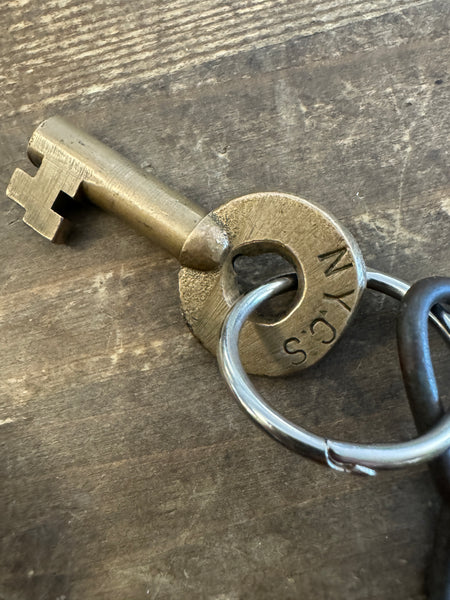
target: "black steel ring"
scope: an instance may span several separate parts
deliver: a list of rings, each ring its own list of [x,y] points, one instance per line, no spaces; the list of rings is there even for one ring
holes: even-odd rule
[[[413,416],[419,433],[423,433],[427,431],[437,423],[445,413],[444,408],[440,399],[431,357],[428,336],[428,314],[432,307],[441,302],[450,302],[450,278],[431,277],[419,281],[412,286],[405,296],[402,302],[398,319],[397,332],[398,348],[404,383]],[[450,448],[438,458],[431,462],[430,466],[438,488],[445,499],[450,503]]]
[[[432,363],[428,337],[428,313],[437,303],[450,301],[450,278],[431,277],[419,281],[412,286],[403,299],[398,319],[397,332],[398,348],[404,383],[413,416],[419,433],[423,433],[434,425],[443,415],[445,410],[440,400],[434,371]],[[444,499],[436,530],[433,553],[428,572],[427,583],[429,600],[450,600],[450,449],[429,464],[437,487]]]

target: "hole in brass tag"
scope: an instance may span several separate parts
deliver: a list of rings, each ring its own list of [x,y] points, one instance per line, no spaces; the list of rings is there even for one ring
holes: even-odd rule
[[[253,243],[239,247],[238,252],[231,261],[235,275],[235,282],[240,296],[277,276],[295,272],[298,270],[286,256],[279,253],[278,248],[269,248],[266,243],[257,244]],[[274,323],[284,318],[294,308],[302,294],[303,286],[303,278],[299,289],[292,290],[269,299],[252,315],[251,320],[262,323]]]

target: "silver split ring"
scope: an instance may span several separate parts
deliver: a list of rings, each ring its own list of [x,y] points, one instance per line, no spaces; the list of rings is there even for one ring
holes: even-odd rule
[[[450,412],[445,414],[435,426],[419,437],[406,442],[386,444],[359,444],[332,440],[317,435],[289,421],[265,402],[254,386],[243,368],[240,358],[238,344],[240,331],[248,318],[265,300],[295,287],[295,277],[287,275],[271,281],[249,292],[238,300],[224,321],[217,356],[220,370],[228,386],[239,404],[249,416],[269,434],[290,449],[312,459],[326,464],[335,470],[371,475],[376,475],[376,469],[393,469],[432,460],[450,448]],[[407,283],[379,272],[367,270],[367,287],[381,292],[400,300],[410,287]],[[442,335],[450,342],[450,315],[438,306],[436,311],[430,312],[430,318],[439,329]]]

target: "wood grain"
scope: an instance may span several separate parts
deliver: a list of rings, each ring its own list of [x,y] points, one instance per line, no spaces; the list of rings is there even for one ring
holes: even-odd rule
[[[1,379],[0,598],[7,600],[137,598],[415,600],[424,598],[424,579],[439,503],[425,467],[379,475],[371,480],[340,476],[292,454],[268,439],[239,411],[220,380],[214,360],[190,334],[179,311],[176,261],[123,224],[90,206],[72,205],[74,231],[68,246],[51,246],[22,223],[22,210],[4,196],[0,200],[0,342]],[[206,208],[214,208],[230,198],[260,190],[289,191],[325,205],[356,236],[368,264],[411,280],[433,274],[448,275],[450,201],[448,169],[449,101],[448,3],[442,0],[419,2],[271,2],[167,1],[26,2],[1,2],[0,75],[2,79],[0,139],[0,181],[4,190],[15,166],[30,170],[24,153],[34,125],[51,114],[63,114]],[[256,379],[261,392],[289,417],[327,435],[363,441],[401,440],[415,435],[397,364],[394,332],[396,304],[369,292],[352,327],[331,356],[301,376],[278,380]],[[435,364],[443,391],[450,383],[445,347],[433,336]]]
[[[44,106],[84,95],[89,96],[126,83],[143,81],[227,56],[254,49],[287,42],[299,36],[305,36],[376,18],[385,14],[394,14],[409,7],[429,4],[431,0],[379,0],[371,2],[359,0],[355,2],[306,0],[300,4],[293,0],[280,3],[273,0],[251,0],[233,3],[205,0],[197,3],[194,11],[190,1],[125,3],[121,0],[86,2],[56,0],[42,3],[18,0],[4,3],[0,11],[0,22],[8,22],[8,34],[4,41],[9,51],[4,53],[4,69],[7,75],[1,85],[6,98],[15,96],[22,65],[27,65],[26,73],[35,85],[27,90],[18,109],[21,113],[34,103],[33,94],[41,95]],[[84,75],[81,89],[73,75],[73,62]]]

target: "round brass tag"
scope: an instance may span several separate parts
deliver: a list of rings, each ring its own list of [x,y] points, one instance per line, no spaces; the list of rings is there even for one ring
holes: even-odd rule
[[[241,254],[257,254],[270,251],[278,252],[288,260],[297,274],[299,288],[295,304],[288,313],[275,323],[247,322],[240,335],[240,353],[245,370],[253,374],[276,376],[291,373],[309,367],[325,355],[337,341],[354,312],[366,283],[365,267],[361,253],[353,237],[329,214],[322,208],[298,197],[279,193],[256,193],[232,200],[208,215],[223,228],[228,237],[229,248],[219,269],[204,271],[186,267],[180,268],[179,283],[182,308],[189,326],[205,347],[215,355],[223,321],[230,308],[239,296],[233,264],[234,259]]]

